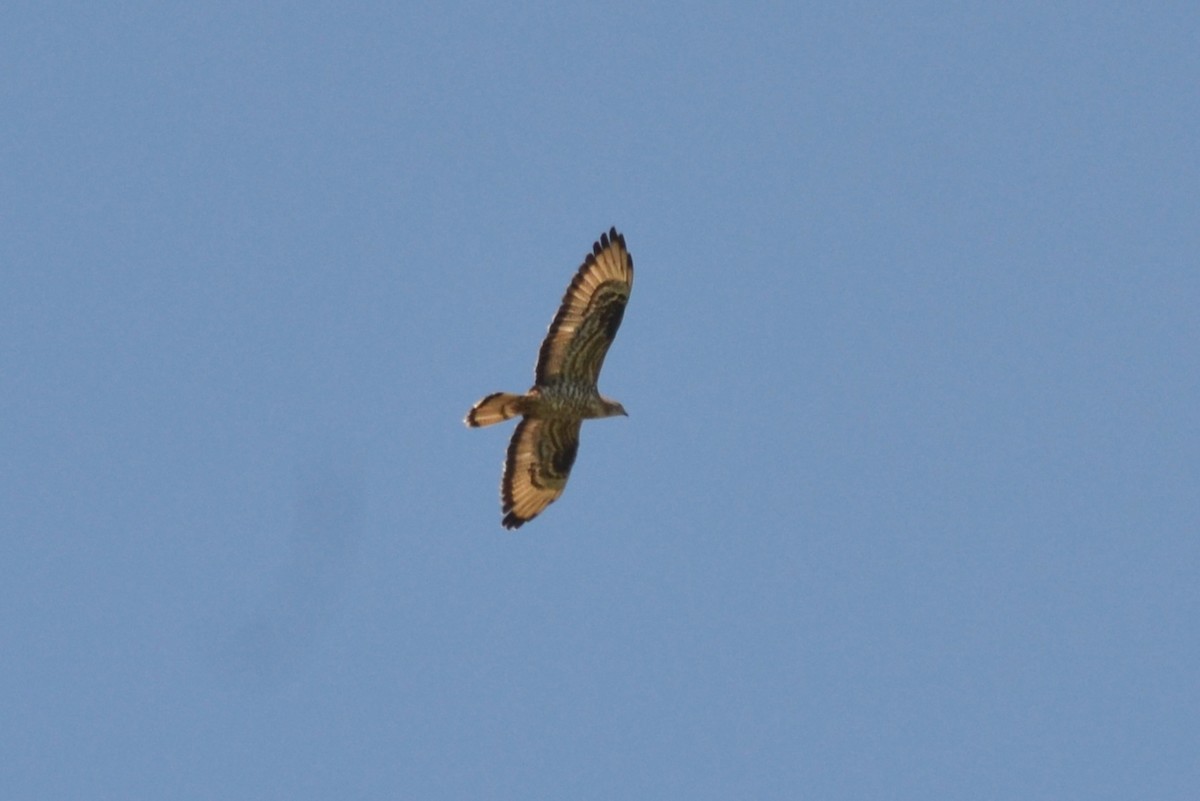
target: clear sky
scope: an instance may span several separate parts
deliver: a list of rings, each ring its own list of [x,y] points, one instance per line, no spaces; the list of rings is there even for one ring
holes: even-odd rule
[[[8,2],[0,16],[0,796],[4,799],[1193,799],[1200,779],[1200,13],[1194,3],[604,4]],[[571,483],[560,502],[515,534],[501,529],[497,484],[511,426],[468,431],[461,417],[486,392],[528,388],[540,340],[570,277],[595,239],[613,224],[626,235],[638,279],[600,384],[631,416],[586,423]]]

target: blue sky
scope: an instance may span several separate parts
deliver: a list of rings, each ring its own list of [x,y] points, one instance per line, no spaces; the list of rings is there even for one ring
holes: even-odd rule
[[[1200,343],[1200,15],[1191,4],[290,4],[11,3],[0,14],[0,376],[0,796],[16,799],[1190,798],[1199,784]],[[484,393],[527,388],[541,336],[580,258],[611,224],[625,234],[638,271],[633,296],[600,384],[631,416],[588,423],[567,494],[517,534],[501,530],[497,485],[510,427],[467,431],[461,416]]]

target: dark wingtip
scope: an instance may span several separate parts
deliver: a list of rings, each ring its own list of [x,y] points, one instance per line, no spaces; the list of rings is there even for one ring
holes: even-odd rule
[[[505,529],[514,530],[520,528],[528,520],[518,516],[514,513],[510,512],[502,519],[502,524]]]
[[[616,227],[612,226],[607,233],[602,233],[599,240],[593,244],[593,254],[597,256],[612,243],[619,243],[624,248],[624,240],[622,235],[618,233]]]

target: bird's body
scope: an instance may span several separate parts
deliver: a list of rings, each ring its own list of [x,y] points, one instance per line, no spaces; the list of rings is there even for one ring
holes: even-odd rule
[[[527,394],[525,415],[542,419],[589,419],[600,418],[624,413],[623,407],[618,409],[619,404],[601,396],[595,387],[571,381],[559,381],[540,387],[536,387]]]
[[[523,416],[510,442],[501,487],[504,527],[516,528],[534,517],[561,495],[574,462],[582,420],[627,414],[621,404],[599,395],[597,380],[605,355],[620,325],[631,288],[634,268],[623,237],[613,228],[596,243],[571,282],[540,350],[533,387],[526,394],[494,393],[480,400],[466,415],[465,423],[472,427],[488,426],[518,415]]]

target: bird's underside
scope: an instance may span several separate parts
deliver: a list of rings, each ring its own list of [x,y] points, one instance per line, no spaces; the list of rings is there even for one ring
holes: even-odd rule
[[[626,414],[621,404],[599,395],[597,381],[606,353],[621,323],[633,281],[633,265],[623,237],[613,228],[596,242],[570,284],[539,351],[534,385],[526,394],[494,393],[474,404],[464,420],[469,427],[482,427],[522,415],[509,445],[501,485],[503,526],[514,530],[537,515],[562,494],[576,455],[582,420]]]

